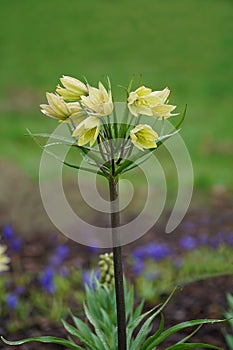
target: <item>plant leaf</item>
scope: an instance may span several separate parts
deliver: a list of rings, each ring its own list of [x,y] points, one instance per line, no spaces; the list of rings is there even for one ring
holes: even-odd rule
[[[162,313],[161,314],[161,319],[160,324],[158,330],[154,333],[156,334],[154,334],[146,340],[141,349],[142,350],[150,350],[154,349],[153,342],[162,332],[164,328],[164,317]]]
[[[165,349],[168,350],[181,350],[203,348],[213,349],[218,350],[222,350],[222,348],[213,345],[202,343],[186,343],[182,344],[178,344],[171,346]]]
[[[72,341],[61,338],[49,336],[42,336],[40,337],[34,337],[16,341],[9,341],[2,337],[1,338],[4,343],[8,345],[20,345],[31,342],[38,342],[45,343],[58,344],[68,348],[69,349],[79,350],[83,350],[83,348],[82,348],[73,342]]]
[[[201,325],[206,324],[210,324],[222,322],[227,321],[225,320],[206,319],[200,319],[198,320],[193,320],[180,323],[172,327],[171,327],[162,333],[157,340],[153,343],[154,345],[155,346],[161,343],[162,342],[171,335],[180,331],[184,329],[189,327]]]
[[[98,350],[99,350],[97,346],[91,340],[90,333],[88,338],[84,336],[74,327],[66,322],[67,321],[62,320],[62,323],[67,332],[76,337],[82,344],[87,346],[93,349]],[[90,332],[91,334],[91,331]]]
[[[95,331],[97,335],[101,341],[103,345],[105,350],[111,350],[108,344],[107,343],[106,339],[104,334],[98,325],[98,323],[95,319],[91,314],[85,304],[84,305],[84,310],[87,317],[89,321],[94,327]]]

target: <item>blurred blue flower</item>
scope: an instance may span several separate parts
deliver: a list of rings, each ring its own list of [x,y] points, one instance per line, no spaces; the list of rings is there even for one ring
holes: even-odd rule
[[[169,248],[167,244],[163,243],[157,243],[153,242],[155,243],[151,243],[147,245],[146,246],[146,252],[148,256],[149,257],[153,259],[158,261],[165,258],[171,254],[170,248]]]
[[[138,258],[134,258],[133,261],[133,265],[132,269],[133,271],[136,275],[140,275],[144,270],[145,264],[144,266],[144,262],[143,260]]]
[[[7,304],[9,308],[14,309],[17,307],[18,303],[18,297],[17,295],[13,293],[10,293],[6,295],[6,304]]]
[[[133,254],[132,252],[134,258],[137,259],[141,259],[145,258],[146,254],[146,251],[145,246],[141,246],[143,247],[139,247],[135,249],[134,248]]]
[[[12,226],[10,225],[6,225],[3,227],[2,234],[3,238],[8,241],[9,240],[11,240],[12,239],[14,235],[14,231]]]
[[[233,245],[233,232],[232,232],[228,235],[227,235],[225,240],[227,244],[232,245]]]
[[[49,268],[46,268],[40,277],[39,282],[42,287],[47,293],[52,294],[55,292],[54,275],[54,270],[52,268],[48,267]]]
[[[25,290],[25,288],[24,287],[19,285],[19,287],[18,285],[15,289],[15,293],[18,295],[20,295],[24,294]]]
[[[22,244],[22,240],[20,238],[16,237],[17,238],[13,238],[10,242],[10,247],[13,252],[19,252],[19,251],[21,248]]]
[[[193,237],[189,235],[187,235],[183,236],[180,240],[180,244],[181,248],[182,248],[186,250],[192,250],[196,248],[197,246],[197,240]]]
[[[67,245],[63,244],[61,244],[57,246],[53,255],[50,257],[49,261],[52,266],[58,266],[67,258],[69,253],[69,249]]]
[[[222,232],[218,232],[215,236],[216,237],[214,237],[210,240],[210,244],[214,249],[218,249],[223,242],[224,240],[224,234]]]

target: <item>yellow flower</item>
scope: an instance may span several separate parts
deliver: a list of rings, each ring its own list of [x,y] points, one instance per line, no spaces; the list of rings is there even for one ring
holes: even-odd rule
[[[7,271],[8,269],[8,264],[10,261],[10,259],[5,255],[6,247],[1,245],[0,246],[0,272]]]
[[[78,144],[79,146],[83,146],[85,144],[90,143],[90,147],[92,147],[98,136],[100,131],[100,120],[96,117],[88,117],[79,124],[75,130],[72,135],[74,137],[78,137]]]
[[[49,104],[42,104],[40,105],[42,113],[50,117],[58,119],[62,121],[66,120],[70,116],[70,112],[66,104],[61,97],[56,94],[47,92],[46,95],[47,99]]]
[[[133,92],[130,92],[128,99],[128,107],[130,111],[134,116],[138,117],[140,114],[143,115],[151,116],[159,118],[162,117],[167,117],[171,116],[170,112],[175,108],[175,106],[167,105],[165,104],[171,91],[167,87],[161,91],[152,91],[151,89],[144,86],[142,86]]]
[[[82,104],[86,109],[88,113],[97,116],[108,116],[112,113],[113,109],[112,95],[110,90],[108,93],[107,91],[101,82],[100,81],[98,85],[99,87],[98,89],[94,87],[88,86],[88,90],[89,94],[88,96],[81,96],[81,102]]]
[[[135,146],[141,150],[145,149],[156,148],[157,146],[155,141],[158,139],[158,135],[151,127],[151,126],[144,124],[146,125],[138,125],[133,129],[130,132],[130,137],[132,142]]]
[[[169,118],[169,117],[178,115],[177,113],[175,114],[171,114],[171,113],[176,107],[177,106],[163,104],[159,104],[153,107],[152,106],[153,117],[161,119],[162,118]]]
[[[64,87],[61,87],[59,84],[57,87],[56,92],[63,97],[64,100],[73,101],[81,100],[80,99],[82,95],[86,95],[88,94],[88,90],[85,84],[83,83],[79,80],[75,78],[68,76],[63,76],[60,80]]]

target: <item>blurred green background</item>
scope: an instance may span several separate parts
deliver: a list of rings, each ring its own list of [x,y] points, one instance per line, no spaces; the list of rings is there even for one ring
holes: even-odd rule
[[[194,167],[196,191],[208,190],[216,186],[233,190],[232,171],[233,160],[232,115],[233,75],[232,59],[233,55],[233,4],[231,0],[169,0],[165,1],[149,0],[90,0],[86,1],[70,0],[42,0],[38,1],[26,0],[0,0],[1,21],[0,26],[0,65],[1,69],[0,88],[1,140],[0,159],[14,160],[30,178],[37,178],[41,151],[25,133],[25,129],[29,128],[32,132],[51,131],[57,126],[56,121],[46,118],[40,113],[39,104],[45,102],[45,91],[54,91],[61,74],[70,75],[80,78],[85,75],[91,84],[95,84],[107,74],[111,79],[116,100],[120,101],[123,97],[123,91],[118,85],[127,85],[133,74],[143,74],[143,83],[157,90],[168,86],[172,89],[171,103],[178,105],[178,110],[182,112],[184,105],[188,104],[187,118],[183,126],[182,135],[190,152]]]

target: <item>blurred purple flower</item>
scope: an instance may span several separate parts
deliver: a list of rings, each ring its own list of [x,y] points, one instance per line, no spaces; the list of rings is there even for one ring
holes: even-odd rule
[[[19,238],[15,238],[11,240],[10,243],[10,247],[13,252],[19,252],[19,251],[21,248],[22,244],[22,240]]]
[[[52,268],[48,267],[49,268],[46,268],[40,277],[39,282],[42,287],[47,293],[52,294],[55,292],[54,275],[54,270]]]
[[[69,253],[69,249],[67,245],[63,244],[61,244],[57,246],[54,253],[50,258],[49,261],[52,266],[59,266],[67,257]]]
[[[146,254],[146,251],[145,246],[141,246],[143,247],[139,247],[135,249],[134,248],[133,254],[132,252],[134,258],[137,259],[141,259],[145,258]]]
[[[18,303],[18,297],[17,295],[13,293],[10,293],[6,295],[6,304],[7,304],[9,308],[14,309],[17,307]]]
[[[215,237],[214,237],[210,240],[210,244],[214,249],[218,249],[223,242],[224,240],[224,234],[222,232],[218,232]]]
[[[25,291],[25,288],[24,287],[19,285],[19,287],[18,285],[15,289],[15,293],[18,295],[23,295]]]
[[[227,244],[232,245],[233,245],[233,232],[232,232],[228,235],[227,235],[225,240]]]
[[[151,243],[147,245],[146,244],[146,248],[147,256],[157,261],[162,259],[165,258],[171,254],[170,248],[169,248],[167,244],[163,243]]]
[[[10,225],[6,225],[3,227],[2,234],[3,238],[8,241],[9,240],[11,240],[12,239],[14,235],[14,231],[12,226]]]
[[[186,250],[192,250],[196,248],[197,246],[197,240],[193,237],[189,235],[187,235],[183,236],[180,240],[180,244],[181,248],[182,248]]]
[[[138,258],[135,258],[133,261],[133,265],[132,269],[133,271],[136,275],[140,275],[144,270],[144,266],[145,268],[143,260]]]

